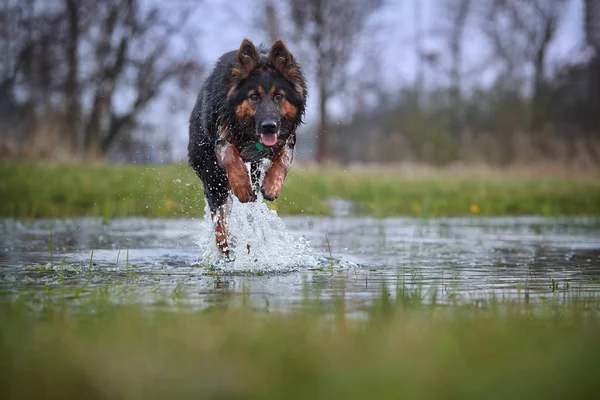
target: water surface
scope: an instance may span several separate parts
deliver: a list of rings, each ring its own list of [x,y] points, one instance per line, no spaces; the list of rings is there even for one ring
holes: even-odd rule
[[[155,219],[133,218],[108,221],[87,218],[60,220],[0,221],[0,289],[4,299],[64,297],[76,304],[100,293],[117,302],[132,302],[171,307],[182,305],[201,308],[245,303],[257,308],[269,310],[292,310],[314,299],[326,307],[343,291],[347,310],[359,310],[379,296],[384,284],[393,297],[397,287],[418,291],[426,300],[434,297],[440,302],[463,300],[471,301],[492,297],[518,298],[525,293],[532,299],[559,298],[566,293],[597,295],[600,290],[600,220],[591,218],[544,218],[540,217],[419,219],[415,218],[323,218],[303,216],[278,218],[274,216],[259,228],[247,228],[240,242],[255,240],[249,255],[241,252],[247,246],[238,246],[237,253],[243,262],[215,263],[214,255],[206,254],[212,245],[208,222],[200,219]]]

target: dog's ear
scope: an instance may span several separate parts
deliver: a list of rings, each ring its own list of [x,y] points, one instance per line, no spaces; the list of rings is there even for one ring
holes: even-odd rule
[[[269,54],[268,63],[278,71],[284,75],[286,75],[287,72],[292,63],[292,56],[288,49],[283,40],[277,40],[273,45],[271,49]]]
[[[239,65],[238,67],[240,78],[244,78],[248,76],[252,70],[253,70],[258,66],[260,61],[260,57],[256,48],[252,42],[248,39],[244,39],[241,44],[240,48],[238,52],[238,61]]]
[[[273,45],[270,51],[268,59],[268,65],[272,67],[293,83],[298,93],[302,96],[304,96],[304,85],[305,87],[304,79],[300,70],[294,61],[292,54],[289,51],[283,40],[277,40]]]

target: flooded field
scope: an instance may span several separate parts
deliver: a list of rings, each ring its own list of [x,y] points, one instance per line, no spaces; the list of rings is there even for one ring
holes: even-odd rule
[[[33,221],[3,220],[0,224],[0,290],[5,299],[25,298],[43,301],[57,297],[65,298],[76,304],[91,294],[101,293],[112,301],[141,303],[169,307],[183,304],[198,308],[245,303],[260,309],[287,311],[298,308],[308,300],[316,300],[326,306],[342,293],[347,311],[359,310],[381,294],[383,286],[393,295],[399,288],[417,293],[426,301],[449,302],[475,302],[493,297],[501,298],[556,299],[575,293],[596,297],[600,290],[600,220],[593,219],[525,217],[517,218],[464,218],[436,219],[394,218],[385,219],[355,218],[278,217],[272,214],[252,228],[237,226],[251,232],[238,239],[237,260],[227,262],[219,261],[210,251],[213,246],[207,221],[188,219],[150,219],[136,218],[105,221],[98,219],[37,220]]]
[[[259,204],[233,210],[231,221],[235,258],[225,261],[216,257],[209,222],[202,219],[84,219],[19,221],[0,221],[0,385],[8,390],[6,398],[82,397],[115,399],[210,398],[296,398],[300,399],[429,398],[509,398],[593,398],[598,389],[597,363],[600,356],[600,220],[580,218],[454,218],[450,219],[278,217]]]

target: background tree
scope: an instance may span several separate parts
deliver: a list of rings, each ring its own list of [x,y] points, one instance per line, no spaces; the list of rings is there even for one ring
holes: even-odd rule
[[[348,162],[386,162],[409,161],[442,164],[462,160],[505,164],[536,159],[600,161],[600,99],[599,2],[595,0],[445,0],[441,2],[384,2],[380,0],[262,0],[257,7],[241,2],[202,9],[203,25],[186,23],[198,2],[161,3],[138,0],[0,0],[0,153],[17,155],[10,147],[15,143],[34,156],[59,157],[61,152],[91,157],[105,157],[132,160],[131,154],[169,147],[171,132],[175,133],[179,155],[184,140],[187,116],[200,87],[201,70],[195,45],[205,40],[222,40],[205,49],[212,62],[224,51],[234,48],[233,35],[254,37],[257,27],[266,43],[283,36],[300,60],[310,83],[309,113],[298,148],[299,157]],[[214,36],[204,37],[201,28],[210,29]],[[224,21],[237,21],[236,25],[221,26]],[[568,19],[581,14],[579,22]],[[571,29],[558,29],[565,22]]]
[[[272,0],[263,0],[264,10],[264,14],[260,12],[260,16],[264,18],[259,18],[258,24],[266,26],[267,35],[269,43],[273,43],[277,40],[281,38],[280,28],[280,24],[278,18],[278,14],[276,6]]]
[[[317,136],[316,159],[320,164],[330,158],[328,119],[328,101],[343,89],[347,72],[347,65],[352,56],[358,35],[363,31],[370,15],[382,5],[382,0],[350,0],[346,1],[332,0],[288,0],[293,30],[292,37],[304,49],[303,58],[309,60],[314,71],[319,105],[319,126]]]
[[[152,6],[137,0],[67,0],[49,3],[42,0],[27,0],[23,2],[12,2],[7,0],[1,14],[2,21],[7,21],[0,43],[7,51],[1,69],[0,95],[11,108],[4,114],[17,115],[18,108],[35,120],[37,127],[29,126],[22,136],[47,136],[50,125],[56,126],[65,147],[89,157],[104,157],[116,140],[132,132],[145,109],[163,93],[169,85],[178,85],[182,88],[200,74],[200,65],[193,57],[193,52],[185,51],[193,45],[181,32],[192,10],[187,5],[172,9],[161,9],[158,3]],[[2,135],[18,136],[13,125],[4,126]]]
[[[532,84],[532,100],[530,116],[530,129],[535,130],[541,129],[548,112],[548,97],[546,81],[546,67],[548,48],[555,36],[559,20],[564,11],[567,0],[532,0],[528,1],[508,0],[493,0],[480,3],[483,18],[481,22],[482,30],[488,41],[501,67],[501,75],[517,84],[528,68],[533,71]]]
[[[472,0],[446,0],[445,5],[445,13],[448,19],[447,36],[446,34],[450,59],[449,78],[449,98],[451,106],[451,113],[450,130],[456,140],[459,136],[462,123],[462,66],[464,35],[472,4]]]
[[[88,79],[89,84],[88,88],[92,94],[91,109],[85,121],[85,152],[98,152],[104,155],[118,137],[137,123],[137,118],[147,105],[151,103],[169,81],[183,85],[199,72],[200,65],[183,51],[173,51],[173,39],[184,25],[187,17],[191,14],[189,9],[183,8],[173,15],[155,7],[144,9],[137,0],[109,0],[97,3],[94,13],[100,35],[95,35],[93,29],[88,32],[87,39],[93,50],[93,73]],[[115,94],[117,90],[128,91],[130,100],[126,106],[117,107],[115,103]]]
[[[593,47],[597,55],[600,53],[600,1],[596,0],[584,0],[584,28],[587,44]]]

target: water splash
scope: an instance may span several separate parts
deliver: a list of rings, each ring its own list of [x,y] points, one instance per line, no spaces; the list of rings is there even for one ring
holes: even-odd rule
[[[213,268],[225,272],[285,272],[297,270],[302,267],[313,266],[319,264],[319,257],[311,250],[308,240],[303,237],[297,238],[291,235],[287,230],[284,223],[274,210],[270,210],[262,200],[260,193],[256,202],[240,203],[235,196],[231,196],[229,200],[230,213],[228,221],[230,236],[229,244],[230,252],[229,259],[224,258],[217,249],[214,236],[213,222],[210,217],[210,210],[206,206],[204,222],[206,228],[203,235],[198,238],[198,244],[204,251],[200,262],[207,264]]]

